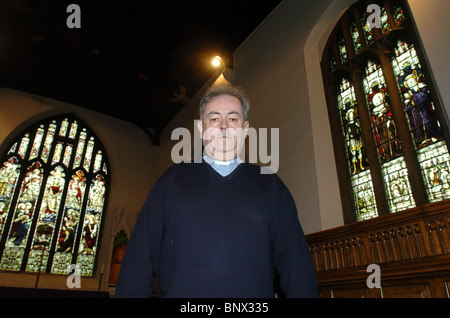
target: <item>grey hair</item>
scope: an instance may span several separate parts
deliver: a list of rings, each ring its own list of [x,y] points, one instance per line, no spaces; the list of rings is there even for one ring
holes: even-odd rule
[[[250,108],[250,104],[248,99],[245,94],[242,88],[229,85],[217,85],[215,86],[211,86],[205,93],[202,98],[200,102],[200,119],[203,119],[204,112],[208,103],[212,101],[221,96],[227,95],[235,97],[239,100],[242,107],[242,111],[244,120],[247,120],[247,114]]]

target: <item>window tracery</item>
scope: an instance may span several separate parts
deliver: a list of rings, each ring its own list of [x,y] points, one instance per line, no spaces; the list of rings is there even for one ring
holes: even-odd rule
[[[32,272],[46,272],[56,274],[67,274],[70,264],[79,264],[81,276],[93,276],[109,180],[108,163],[101,144],[97,137],[79,119],[72,115],[68,115],[44,121],[28,128],[14,141],[3,156],[0,176],[0,270]]]
[[[332,129],[341,131],[334,136],[337,163],[349,168],[340,172],[344,211],[351,211],[345,215],[346,223],[363,220],[403,210],[427,203],[450,198],[450,158],[447,145],[448,129],[441,115],[431,77],[427,71],[417,39],[412,27],[412,16],[407,12],[405,3],[401,0],[378,1],[380,28],[376,28],[368,21],[369,15],[366,8],[374,2],[361,0],[349,8],[336,25],[324,50],[322,67]]]

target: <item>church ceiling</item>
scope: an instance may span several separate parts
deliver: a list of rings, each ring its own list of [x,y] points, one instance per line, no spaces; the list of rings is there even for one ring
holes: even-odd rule
[[[220,55],[232,66],[232,53],[270,13],[282,1],[276,0],[244,1],[240,0],[156,1],[94,0],[57,1],[53,0],[1,0],[0,8],[0,86],[17,89],[70,103],[134,123],[151,132],[157,142],[159,132],[181,109],[188,98],[194,95],[214,72],[210,62],[215,55]],[[79,11],[69,8],[70,3],[78,5]],[[186,95],[178,99],[179,93]]]

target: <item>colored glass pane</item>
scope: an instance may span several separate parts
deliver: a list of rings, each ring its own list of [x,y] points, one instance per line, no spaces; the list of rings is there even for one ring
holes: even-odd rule
[[[343,78],[340,84],[337,99],[340,117],[340,121],[346,147],[346,152],[352,178],[352,186],[354,197],[354,202],[358,220],[366,219],[377,216],[377,211],[375,201],[373,186],[371,178],[365,144],[359,119],[355,94],[353,85],[347,80]]]
[[[450,160],[447,147],[442,135],[440,125],[430,93],[420,62],[413,44],[408,44],[407,42],[399,40],[395,49],[392,59],[392,64],[394,72],[401,95],[406,117],[414,144],[417,150],[418,159],[427,191],[428,198],[431,202],[445,199],[450,197],[448,181],[449,182],[448,174],[450,170]]]
[[[10,149],[7,154],[8,155],[14,153],[15,153],[17,146],[18,143],[16,142]]]
[[[448,148],[444,140],[432,144],[417,151],[418,159],[425,183],[429,201],[432,202],[450,198],[450,157],[448,152]]]
[[[86,183],[86,179],[82,171],[78,170],[72,177],[69,183],[66,199],[64,206],[64,214],[61,222],[60,231],[58,235],[56,250],[52,266],[51,273],[62,274],[67,273],[67,269],[72,263],[73,254],[75,241],[79,227],[80,216],[82,211],[82,206],[85,195]]]
[[[17,183],[20,173],[20,166],[18,158],[12,155],[8,160],[4,162],[2,167],[0,169],[0,237],[3,232],[9,209],[11,202],[12,196],[16,188]]]
[[[86,138],[87,135],[85,129],[80,133],[78,144],[77,146],[75,155],[73,168],[77,168],[80,166],[84,149]]]
[[[409,45],[403,41],[398,41],[395,51],[395,55],[392,59],[392,64],[394,72],[403,102],[406,116],[409,126],[416,148],[421,148],[431,143],[436,142],[442,138],[440,130],[440,124],[437,118],[433,102],[430,96],[430,92],[423,73],[417,54],[413,45]]]
[[[45,186],[38,217],[30,253],[29,253],[26,271],[34,272],[45,271],[48,259],[56,222],[60,207],[61,199],[65,184],[65,175],[64,170],[61,166],[57,166],[54,170],[51,171]]]
[[[76,121],[74,121],[71,125],[71,127],[69,133],[69,137],[70,139],[74,139],[76,136],[77,131],[78,127],[78,125]]]
[[[331,70],[334,71],[336,67],[337,63],[335,57],[333,56],[331,57],[330,57],[329,61]]]
[[[39,152],[44,134],[44,127],[42,124],[37,130],[32,146],[29,159],[31,160],[37,157]]]
[[[377,208],[375,198],[372,180],[370,170],[366,170],[352,176],[351,180],[353,192],[353,196],[356,208],[355,211],[356,215],[356,219],[359,221],[369,219],[378,216]]]
[[[339,42],[338,40],[338,47],[341,64],[345,64],[347,62],[348,58],[347,52],[344,39],[343,38],[340,38]]]
[[[42,151],[41,157],[45,164],[46,163],[47,163],[49,156],[52,144],[55,136],[56,127],[56,123],[54,120],[49,126],[46,137],[44,143],[44,147]]]
[[[94,173],[98,172],[101,168],[102,157],[102,153],[100,149],[96,154],[94,162],[93,171]]]
[[[69,124],[68,120],[66,117],[61,124],[59,134],[59,136],[64,137],[66,136]]]
[[[402,24],[406,19],[404,13],[404,12],[401,6],[396,6],[394,9],[393,18],[394,16],[395,23],[397,26]]]
[[[53,165],[60,162],[62,152],[64,147],[63,142],[58,141],[56,144],[54,152],[53,157],[51,164]]]
[[[360,34],[356,23],[354,22],[352,22],[350,26],[352,38],[354,49],[356,54],[360,53],[362,50],[362,46]]]
[[[381,7],[380,14],[381,27],[383,34],[386,34],[390,32],[391,31],[391,27],[386,10],[384,7]]]
[[[28,168],[20,188],[20,194],[16,206],[14,206],[13,215],[13,219],[8,234],[6,243],[0,263],[0,269],[6,270],[19,271],[21,268],[22,261],[24,256],[25,248],[29,236],[29,232],[36,208],[37,200],[41,191],[41,185],[43,177],[43,170],[39,162],[35,162],[30,166]]]
[[[77,264],[80,264],[80,269],[81,275],[85,275],[87,276],[92,275],[96,251],[98,243],[98,238],[101,222],[101,213],[103,209],[105,197],[106,185],[104,178],[101,174],[98,174],[92,182],[89,188],[88,200],[83,225],[83,229],[79,249]]]
[[[368,106],[370,111],[372,128],[378,151],[380,162],[386,162],[399,156],[402,155],[402,151],[396,127],[391,109],[385,81],[381,67],[373,61],[369,60],[365,69],[366,76],[363,80],[364,89]]]
[[[403,157],[400,157],[381,165],[384,182],[387,195],[387,201],[391,212],[400,211],[409,208],[415,207],[415,201],[413,197],[409,181],[407,168]]]
[[[71,144],[67,144],[64,151],[63,162],[63,163],[67,168],[69,165],[72,153],[73,147],[73,145]]]
[[[341,125],[347,150],[347,156],[351,164],[351,173],[354,174],[366,169],[368,166],[368,161],[366,155],[365,145],[363,137],[356,104],[356,99],[353,85],[352,85],[345,79],[343,79],[340,85],[340,91],[337,97]]]
[[[85,153],[83,166],[86,171],[89,171],[91,163],[92,156],[95,143],[94,144],[94,139],[95,138],[91,137],[87,144],[86,153]]]
[[[28,149],[28,145],[30,140],[30,136],[29,133],[26,133],[22,139],[19,148],[18,153],[20,157],[24,158],[27,150]]]
[[[367,22],[368,14],[366,13],[364,13],[362,18],[361,20],[361,24],[363,27],[364,36],[366,43],[367,46],[370,46],[374,44],[374,37],[373,30],[368,20]]]
[[[383,73],[380,65],[369,59],[365,69],[366,76],[362,79],[367,103],[371,119],[372,130],[377,148],[379,159],[383,173],[388,204],[391,212],[415,206],[415,203],[411,193],[411,189],[405,162],[403,157],[401,144],[398,135],[390,104]]]

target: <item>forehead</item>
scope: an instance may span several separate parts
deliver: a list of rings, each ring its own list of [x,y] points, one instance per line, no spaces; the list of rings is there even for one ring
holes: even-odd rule
[[[205,114],[208,115],[212,112],[225,113],[233,112],[237,112],[242,115],[242,107],[240,102],[239,99],[233,96],[227,95],[222,95],[212,100],[206,105],[205,110]]]

